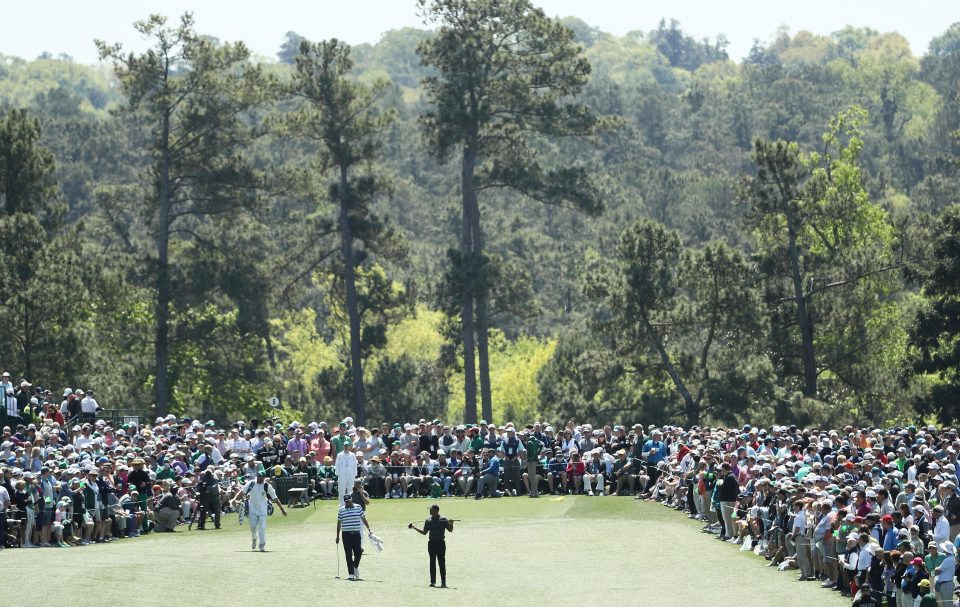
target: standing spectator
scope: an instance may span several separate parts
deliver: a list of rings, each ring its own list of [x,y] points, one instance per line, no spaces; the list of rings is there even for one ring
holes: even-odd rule
[[[657,429],[652,432],[652,438],[645,442],[642,449],[643,456],[646,463],[648,480],[646,486],[643,490],[643,497],[649,498],[654,487],[660,476],[659,462],[666,460],[669,454],[666,444],[662,440],[662,435],[661,430]]]
[[[294,432],[294,436],[286,443],[286,453],[294,459],[294,461],[297,461],[306,454],[308,445],[304,439],[302,429],[296,428]]]
[[[100,407],[95,399],[93,390],[89,390],[81,401],[81,416],[82,421],[90,423],[94,422],[96,418],[96,413],[100,411]],[[84,394],[82,390],[78,390],[77,392],[82,395]]]
[[[522,448],[521,441],[517,438],[515,428],[511,425],[506,428],[506,437],[502,440],[501,445],[504,455],[504,475],[505,487],[511,496],[516,496],[518,491],[521,487],[521,475],[520,452]]]
[[[953,543],[947,541],[940,544],[940,549],[945,555],[944,559],[933,571],[935,578],[935,591],[938,607],[953,607],[954,583],[954,576],[957,564],[956,559],[956,549]]]
[[[802,581],[813,579],[812,562],[807,515],[807,502],[798,499],[794,504],[794,515],[789,538],[793,540],[795,547],[797,559],[797,564],[801,572],[798,579]],[[729,472],[729,465],[725,462],[720,469]],[[847,569],[856,571],[856,563]],[[723,483],[726,484],[726,476]],[[721,492],[724,486],[721,485]]]
[[[940,486],[941,498],[941,503],[945,510],[945,517],[949,525],[949,538],[954,539],[960,536],[960,496],[957,495],[956,488],[956,484],[952,481],[946,481]]]
[[[944,514],[944,507],[939,504],[933,507],[933,526],[931,539],[938,545],[950,541],[950,527]]]
[[[736,476],[733,472],[730,463],[724,462],[721,467],[721,474],[722,478],[719,490],[719,499],[721,507],[721,514],[724,528],[724,532],[718,537],[731,541],[735,541],[735,535],[733,525],[733,515],[736,508],[736,504],[740,491],[739,483]]]
[[[8,386],[5,390],[4,403],[5,419],[4,424],[14,428],[21,424],[21,419],[18,406],[18,402],[13,388]]]
[[[347,434],[347,423],[343,421],[339,423],[338,428],[334,432],[334,436],[330,439],[331,449],[330,454],[336,459],[337,457],[343,449],[344,444],[349,441]],[[342,498],[342,491],[341,493],[341,500]]]
[[[11,505],[11,496],[6,486],[0,483],[0,550],[4,549],[6,545],[7,535],[7,515]],[[10,376],[7,374],[7,378]]]
[[[309,446],[309,450],[314,453],[318,461],[322,461],[329,456],[331,449],[331,445],[327,439],[325,433],[321,428],[310,441]]]

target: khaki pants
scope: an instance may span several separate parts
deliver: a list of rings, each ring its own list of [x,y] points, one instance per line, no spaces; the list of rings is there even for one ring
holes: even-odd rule
[[[538,478],[536,472],[536,462],[527,462],[527,469],[529,488],[529,493],[532,497],[536,497],[538,494]]]
[[[835,538],[832,536],[824,539],[822,543],[824,550],[824,562],[826,575],[829,580],[837,580],[837,570],[838,566],[835,542]]]
[[[795,545],[796,549],[797,563],[802,575],[806,577],[813,577],[811,553],[810,552],[811,541],[809,537],[801,535],[795,538]]]
[[[736,506],[736,502],[721,502],[721,512],[723,519],[725,536],[729,538],[735,537],[736,533],[733,524],[733,516]]]

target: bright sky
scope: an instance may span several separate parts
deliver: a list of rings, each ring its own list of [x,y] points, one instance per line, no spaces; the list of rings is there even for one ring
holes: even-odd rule
[[[243,40],[258,55],[274,57],[287,31],[294,31],[312,40],[337,37],[351,43],[376,42],[382,32],[407,26],[422,27],[415,0],[191,0],[49,0],[45,1],[7,0],[0,11],[0,53],[32,59],[43,52],[65,53],[86,64],[97,61],[93,38],[122,43],[133,50],[142,47],[130,24],[154,12],[176,17],[188,9],[194,12],[198,31],[228,41]],[[738,60],[748,52],[754,38],[767,42],[780,25],[787,25],[792,33],[802,29],[826,35],[848,24],[867,26],[880,31],[898,31],[909,40],[917,56],[926,51],[930,39],[944,32],[951,23],[960,21],[960,2],[953,0],[808,0],[801,2],[784,2],[773,0],[533,0],[551,16],[575,16],[600,29],[620,36],[631,30],[654,30],[661,18],[677,18],[684,31],[699,38],[723,33],[729,38],[731,56]]]

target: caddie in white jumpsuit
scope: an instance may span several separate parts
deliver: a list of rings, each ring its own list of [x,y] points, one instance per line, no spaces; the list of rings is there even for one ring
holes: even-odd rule
[[[265,482],[265,470],[261,467],[257,473],[256,480],[248,481],[242,490],[248,501],[248,518],[251,534],[251,550],[255,550],[259,547],[259,551],[263,552],[265,548],[266,523],[268,514],[268,501],[273,501],[279,508],[283,515],[287,517],[287,512],[279,501],[273,486]]]
[[[353,451],[353,447],[352,442],[348,441],[344,443],[343,448],[336,458],[335,464],[335,468],[338,480],[338,491],[340,507],[344,506],[343,496],[353,491],[354,483],[356,479],[358,465],[358,461]]]

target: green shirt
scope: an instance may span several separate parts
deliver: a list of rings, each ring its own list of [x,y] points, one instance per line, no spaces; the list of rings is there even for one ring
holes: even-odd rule
[[[528,461],[535,462],[543,448],[543,444],[535,437],[531,436],[524,445],[525,449],[526,449]]]
[[[344,444],[348,439],[344,436],[339,434],[330,439],[330,442],[332,446],[332,457],[336,457],[343,449]]]
[[[919,604],[920,607],[937,607],[937,599],[933,593],[923,595]]]
[[[932,557],[928,554],[924,556],[924,561],[927,571],[933,572],[946,558],[946,554],[938,554],[934,557]]]
[[[471,439],[470,447],[475,452],[479,453],[480,450],[483,446],[484,442],[482,438],[477,434]]]

